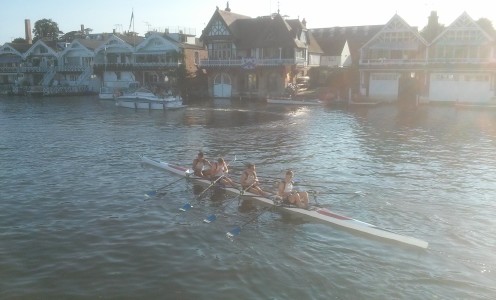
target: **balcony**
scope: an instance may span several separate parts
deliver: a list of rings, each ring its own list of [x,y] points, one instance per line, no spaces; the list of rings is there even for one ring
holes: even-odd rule
[[[296,58],[284,58],[286,59],[272,58],[261,59],[253,58],[244,58],[240,59],[210,59],[200,60],[199,67],[240,67],[248,69],[253,68],[260,66],[264,67],[281,66],[290,66],[295,65],[303,67],[307,66],[307,61],[304,59]]]
[[[57,72],[82,72],[86,70],[89,66],[77,65],[66,65],[62,66],[58,66],[56,69]]]
[[[452,69],[454,68],[463,70],[480,68],[482,67],[494,69],[496,66],[496,59],[482,58],[440,58],[418,59],[392,59],[383,58],[379,59],[360,59],[360,69],[412,69],[421,68],[425,69],[438,68],[448,68]]]
[[[107,70],[111,71],[124,70],[151,70],[155,69],[174,68],[178,68],[181,64],[181,62],[132,62],[130,63],[94,63],[93,67],[96,70]]]
[[[424,67],[427,63],[425,59],[401,59],[379,58],[372,59],[360,59],[360,69],[377,69],[375,68],[383,69],[393,69],[391,68],[407,69],[417,67]]]

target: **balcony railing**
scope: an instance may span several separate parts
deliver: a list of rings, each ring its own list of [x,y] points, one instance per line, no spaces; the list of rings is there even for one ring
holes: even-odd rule
[[[137,62],[117,63],[106,63],[96,62],[95,61],[94,66],[101,67],[105,66],[109,67],[116,66],[125,66],[146,67],[176,67],[180,65],[182,63],[175,61],[177,62]]]
[[[496,59],[484,58],[440,58],[418,59],[392,59],[383,58],[379,59],[360,59],[360,66],[385,66],[385,67],[394,65],[397,66],[427,65],[446,64],[475,64],[479,65],[496,63]]]
[[[308,62],[304,59],[294,58],[281,59],[277,58],[264,59],[248,58],[242,59],[210,59],[200,60],[199,66],[204,67],[244,67],[267,66],[295,65],[302,66],[306,66]]]
[[[56,67],[56,71],[61,72],[82,72],[86,70],[89,66],[77,65],[63,65],[65,66],[60,66]]]
[[[380,59],[361,59],[360,61],[360,65],[367,65],[371,66],[384,65],[384,66],[389,65],[424,65],[428,62],[424,59],[392,59],[382,58]]]

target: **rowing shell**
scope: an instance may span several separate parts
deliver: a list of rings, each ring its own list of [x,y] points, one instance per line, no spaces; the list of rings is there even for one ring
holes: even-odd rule
[[[313,207],[310,209],[303,209],[294,207],[280,206],[276,207],[310,221],[333,225],[356,232],[384,239],[390,241],[397,242],[408,245],[424,248],[428,248],[428,242],[416,238],[403,235],[378,227],[374,225],[341,215],[324,208]],[[145,156],[141,156],[142,162],[173,173],[180,176],[186,177],[188,169],[177,165],[149,158]],[[264,206],[276,206],[273,200],[248,192],[243,194],[257,201]],[[203,185],[210,185],[211,181],[195,176],[189,176],[187,177]],[[226,187],[226,191],[239,196],[240,191],[238,189]]]

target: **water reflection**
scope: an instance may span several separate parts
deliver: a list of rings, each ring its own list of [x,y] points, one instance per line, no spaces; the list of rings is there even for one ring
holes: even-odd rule
[[[130,298],[155,298],[158,292],[173,290],[182,298],[200,298],[209,289],[211,298],[220,297],[213,284],[227,290],[233,298],[273,298],[296,295],[306,299],[362,298],[372,294],[377,298],[429,298],[434,294],[442,298],[494,299],[493,279],[494,243],[496,236],[493,206],[496,193],[496,111],[458,110],[452,107],[428,105],[407,110],[393,105],[342,108],[322,107],[278,107],[261,103],[195,104],[180,112],[155,112],[126,110],[92,99],[75,97],[70,99],[8,99],[0,101],[1,144],[0,149],[0,179],[3,188],[0,216],[3,244],[0,277],[10,296],[24,298],[33,294],[47,296],[80,294],[86,296],[97,288],[99,294],[114,296],[117,289]],[[209,189],[193,211],[178,215],[178,207],[196,198],[205,188],[184,181],[171,186],[164,196],[143,201],[143,193],[174,181],[174,176],[153,168],[142,168],[139,163],[139,153],[189,167],[198,150],[203,150],[211,161],[220,156],[233,163],[229,166],[232,178],[238,181],[245,162],[255,163],[261,183],[269,191],[288,168],[295,169],[297,179],[319,191],[318,202],[342,214],[429,241],[431,249],[420,253],[326,226],[302,222],[284,213],[266,213],[245,227],[240,238],[232,242],[225,240],[226,231],[261,212],[252,201],[234,201],[223,207],[233,196]],[[290,295],[287,283],[291,276],[301,278],[301,285]],[[223,214],[214,224],[204,225],[202,220],[209,213]],[[364,196],[330,193],[362,191]],[[462,282],[454,292],[451,282]],[[223,279],[219,286],[213,273]],[[334,289],[329,289],[329,277],[334,283]],[[280,273],[291,274],[280,280]],[[75,284],[89,289],[74,289]]]

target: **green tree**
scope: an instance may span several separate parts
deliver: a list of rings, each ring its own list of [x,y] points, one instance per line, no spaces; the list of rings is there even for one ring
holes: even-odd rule
[[[34,25],[33,32],[34,36],[33,41],[37,41],[39,39],[46,39],[57,40],[57,39],[63,32],[59,30],[58,24],[50,19],[42,19],[37,21],[36,21]]]
[[[27,43],[27,42],[24,38],[18,37],[20,38],[15,38],[12,42],[12,43],[21,44]]]
[[[437,12],[433,11],[432,11],[430,16],[428,18],[428,24],[422,29],[420,33],[423,38],[428,42],[432,42],[445,28],[445,26],[441,24],[439,24],[438,19]]]

